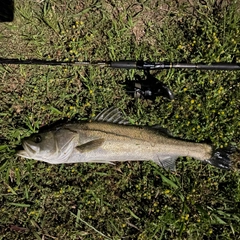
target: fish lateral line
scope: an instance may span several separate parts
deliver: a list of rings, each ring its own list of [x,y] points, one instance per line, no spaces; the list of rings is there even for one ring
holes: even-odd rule
[[[122,137],[133,140],[146,141],[147,141],[146,139],[133,136],[129,136],[125,134],[121,134],[117,132],[114,132],[110,130],[103,130],[96,126],[97,127],[93,127],[85,126],[78,131],[82,131],[87,132],[87,131],[98,132],[103,133],[107,135],[112,135],[118,137]],[[89,122],[91,123],[86,123],[87,125],[90,124],[92,125],[95,124],[97,125],[102,124],[115,127],[122,126],[114,123],[100,122]],[[139,126],[134,126],[128,125],[130,126],[123,126],[125,127],[129,127],[129,130],[134,130],[134,127],[136,131],[145,131],[152,130]],[[146,133],[149,134],[154,134],[158,135],[159,134],[150,131]],[[133,129],[130,129],[131,128]]]

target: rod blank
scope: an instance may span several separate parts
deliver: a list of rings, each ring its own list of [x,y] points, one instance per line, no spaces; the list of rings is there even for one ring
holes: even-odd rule
[[[206,65],[208,64],[193,64],[177,63],[173,63],[171,67],[170,68],[190,69],[208,70],[240,70],[240,66],[239,64],[227,63],[217,63]]]
[[[101,61],[97,61],[93,62],[87,61],[70,62],[60,61],[50,61],[35,59],[19,60],[21,59],[12,59],[0,58],[0,64],[6,64],[29,65],[35,65],[58,66],[56,65],[65,66],[91,66],[108,67],[112,68],[131,69],[154,70],[169,69],[173,68],[177,69],[181,69],[216,70],[240,70],[240,65],[236,63],[218,63],[206,64],[198,63],[200,64],[188,63],[170,63],[158,62],[136,61],[129,60],[115,61],[107,61],[109,62]]]

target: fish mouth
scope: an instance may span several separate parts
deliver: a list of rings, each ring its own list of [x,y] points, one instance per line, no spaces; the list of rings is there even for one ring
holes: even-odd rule
[[[29,155],[33,155],[39,153],[40,149],[40,147],[35,145],[31,142],[24,141],[26,142],[23,143],[23,147],[25,151],[26,150],[27,151]]]
[[[26,151],[24,150],[18,150],[16,154],[18,156],[26,158],[30,158],[30,157]]]
[[[22,145],[18,145],[16,148],[16,155],[19,156],[23,157],[27,157],[28,154],[24,149]]]
[[[39,149],[39,148],[33,145],[32,144],[25,141],[22,144],[24,150],[19,150],[17,153],[17,155],[22,157],[29,158],[30,158],[38,152],[37,150]]]

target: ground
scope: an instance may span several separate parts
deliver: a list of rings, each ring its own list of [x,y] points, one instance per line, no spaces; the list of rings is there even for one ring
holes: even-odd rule
[[[189,159],[182,158],[178,159],[176,172],[171,173],[150,162],[127,162],[114,165],[94,164],[50,165],[32,160],[23,159],[15,156],[15,150],[23,138],[39,131],[40,128],[60,120],[77,121],[93,119],[95,115],[106,107],[117,106],[128,115],[132,123],[138,125],[160,125],[170,131],[176,137],[198,142],[209,142],[215,147],[223,147],[231,145],[239,147],[240,106],[239,71],[217,71],[171,70],[154,71],[153,74],[173,91],[175,98],[172,102],[159,96],[155,101],[145,100],[135,100],[125,93],[125,79],[134,80],[134,74],[144,75],[141,71],[92,67],[78,67],[14,65],[2,64],[0,68],[1,77],[0,82],[1,101],[0,108],[0,181],[0,227],[1,239],[181,239],[238,239],[240,218],[239,208],[240,196],[239,172],[235,169],[226,171]],[[0,23],[0,58],[35,59],[66,61],[95,61],[138,60],[198,63],[227,62],[238,62],[240,50],[239,5],[233,1],[186,1],[153,0],[149,1],[117,1],[113,0],[93,1],[75,1],[49,0],[37,1],[23,0],[15,3],[14,22]]]

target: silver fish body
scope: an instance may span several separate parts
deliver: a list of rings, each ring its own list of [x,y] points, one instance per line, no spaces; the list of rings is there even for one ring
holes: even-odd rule
[[[24,150],[19,151],[17,155],[27,158],[38,160],[54,164],[87,162],[96,163],[112,163],[116,161],[140,161],[151,160],[165,168],[175,170],[175,160],[180,156],[188,156],[203,161],[211,162],[212,157],[214,154],[211,146],[207,144],[196,143],[176,139],[163,134],[159,129],[153,128],[123,125],[118,123],[125,123],[121,116],[121,113],[115,109],[111,109],[108,113],[104,112],[99,115],[94,122],[86,122],[71,124],[66,124],[59,128],[31,136],[23,141],[23,146]],[[219,167],[225,168],[229,167],[229,159],[227,159],[228,162],[219,163]]]

